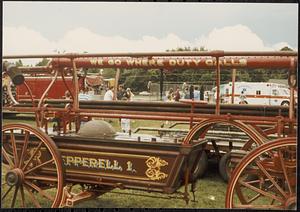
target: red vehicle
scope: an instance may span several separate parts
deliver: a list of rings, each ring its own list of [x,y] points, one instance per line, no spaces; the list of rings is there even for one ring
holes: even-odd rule
[[[44,76],[46,77],[25,77],[25,80],[30,89],[31,89],[32,93],[34,99],[40,99],[43,93],[49,85],[51,83],[52,77]],[[65,98],[65,93],[67,89],[62,79],[62,77],[58,77],[56,82],[47,94],[47,98],[50,99],[60,99]],[[17,101],[24,99],[29,99],[31,98],[29,93],[28,90],[24,84],[21,85],[16,87],[16,96],[15,96]],[[72,77],[65,77],[65,82],[72,92],[74,92],[74,89],[72,85]],[[80,77],[79,80],[79,87],[80,89],[84,89],[85,82],[84,77]]]

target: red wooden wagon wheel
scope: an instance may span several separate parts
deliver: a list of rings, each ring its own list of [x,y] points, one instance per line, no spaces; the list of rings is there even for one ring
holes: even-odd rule
[[[240,132],[246,133],[244,134],[249,137],[247,142],[240,148],[240,150],[249,151],[264,143],[268,141],[268,140],[262,133],[252,126],[244,123],[241,121],[235,121],[222,118],[215,118],[211,119],[208,119],[201,122],[193,128],[185,138],[185,143],[198,137],[200,138],[204,138],[210,129],[219,125],[225,126],[232,127],[236,129]],[[234,169],[237,163],[232,161],[232,155],[230,151],[223,155],[219,163],[219,172],[223,180],[227,182],[231,175],[232,170]],[[199,163],[199,165],[204,165]]]
[[[233,172],[229,183],[227,189],[225,206],[228,208],[275,209],[296,209],[296,165],[297,167],[296,150],[297,146],[295,137],[289,138],[281,138],[264,144],[253,150],[246,156],[245,156]],[[248,174],[252,175],[256,175],[256,179],[248,179]]]
[[[25,124],[9,124],[2,127],[2,139],[3,143],[2,150],[2,192],[1,196],[2,202],[2,207],[18,208],[19,207],[25,208],[30,207],[58,207],[61,201],[64,183],[64,171],[61,156],[55,144],[51,138],[41,130]]]

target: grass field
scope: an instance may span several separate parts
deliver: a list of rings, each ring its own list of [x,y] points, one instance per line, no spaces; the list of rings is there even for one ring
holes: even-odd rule
[[[173,198],[167,198],[170,196],[161,194],[130,190],[125,190],[115,189],[111,192],[106,193],[96,199],[85,201],[75,206],[81,208],[224,208],[226,190],[227,184],[223,182],[218,172],[217,163],[213,161],[210,161],[209,168],[203,177],[196,182],[196,201],[194,202],[190,201],[188,205],[186,205],[185,201]],[[146,124],[145,121],[136,120],[131,122],[132,130],[143,123],[143,126],[152,127],[159,127],[163,122],[148,121]],[[16,119],[3,119],[3,124],[10,123],[20,123],[20,122],[34,125],[34,122],[23,117],[19,117]],[[121,130],[117,120],[113,120],[112,124],[117,130]],[[139,196],[132,194],[149,195],[155,196],[159,198]],[[116,192],[121,192],[126,194],[121,195]],[[182,187],[179,191],[183,191]],[[7,205],[4,202],[3,206]],[[10,198],[6,200],[9,202]],[[166,123],[169,125],[172,123]],[[3,178],[3,172],[2,174],[2,180]],[[191,200],[192,196],[190,196]]]
[[[198,180],[196,186],[197,191],[195,192],[196,198],[196,202],[190,201],[187,206],[184,200],[172,199],[153,198],[149,197],[143,197],[132,195],[119,195],[112,192],[120,192],[120,190],[116,189],[111,192],[107,193],[100,197],[96,199],[84,202],[77,205],[76,207],[105,207],[109,208],[113,207],[130,208],[224,208],[225,201],[226,189],[227,184],[223,182],[223,181],[219,176],[216,168],[216,164],[211,164],[210,170],[208,170],[204,177]],[[168,197],[167,195],[137,191],[129,190],[125,190],[121,192],[129,194],[133,194],[152,195],[158,197]],[[179,191],[183,191],[182,187]]]

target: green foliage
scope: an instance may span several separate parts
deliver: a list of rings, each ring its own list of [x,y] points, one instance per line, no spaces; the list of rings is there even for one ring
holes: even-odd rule
[[[115,78],[116,73],[116,69],[110,68],[104,68],[103,71],[103,77],[106,78]],[[89,71],[90,71],[94,70],[95,72],[93,73],[99,73],[100,70],[98,69],[89,69]]]
[[[165,50],[168,52],[185,51],[208,51],[205,49],[206,48],[202,46],[198,48],[199,47],[195,47],[191,49],[191,47],[187,46],[189,47],[185,47],[181,48],[183,47],[177,47],[179,48],[168,50],[170,49]]]
[[[159,81],[160,71],[155,69],[150,70],[140,69],[124,69],[126,70],[122,70],[120,75],[119,84],[124,84],[125,86],[125,88],[132,88],[130,89],[134,92],[138,92],[142,91],[147,90],[147,87],[148,81],[157,82]]]
[[[49,60],[45,58],[43,58],[42,61],[39,62],[35,65],[38,66],[46,66],[48,64]]]
[[[100,72],[100,69],[94,68],[90,68],[85,70],[87,71],[85,72],[90,73],[95,73],[95,74]]]
[[[254,82],[264,82],[268,81],[268,72],[266,70],[262,69],[256,69],[254,70],[250,70],[246,73],[249,73],[249,81]]]
[[[287,46],[286,46],[281,49],[279,50],[282,51],[293,51],[293,49],[292,49]]]
[[[237,70],[236,77],[236,81],[250,81],[250,76],[248,71],[246,70]]]
[[[23,66],[22,60],[20,58],[19,60],[15,62],[15,65],[18,67]]]

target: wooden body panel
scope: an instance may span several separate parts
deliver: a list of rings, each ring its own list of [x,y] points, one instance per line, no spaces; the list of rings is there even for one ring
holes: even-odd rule
[[[196,156],[201,152],[203,143],[199,142],[191,145],[183,145],[179,143],[168,143],[145,141],[131,141],[112,138],[91,138],[81,137],[73,134],[64,136],[51,136],[57,146],[62,157],[65,168],[66,178],[66,183],[83,183],[93,185],[106,185],[123,188],[131,188],[150,191],[158,191],[166,193],[174,193],[183,183],[183,176],[187,166],[192,167],[194,166]],[[40,157],[33,160],[33,166],[39,165],[39,161],[45,161],[49,160],[50,156],[45,148],[41,148],[41,152]],[[42,177],[53,175],[53,165],[49,165],[43,168],[38,172]],[[23,135],[16,135],[17,147],[21,150],[22,144]],[[33,136],[30,145],[37,146]],[[4,144],[7,142],[4,138]]]

